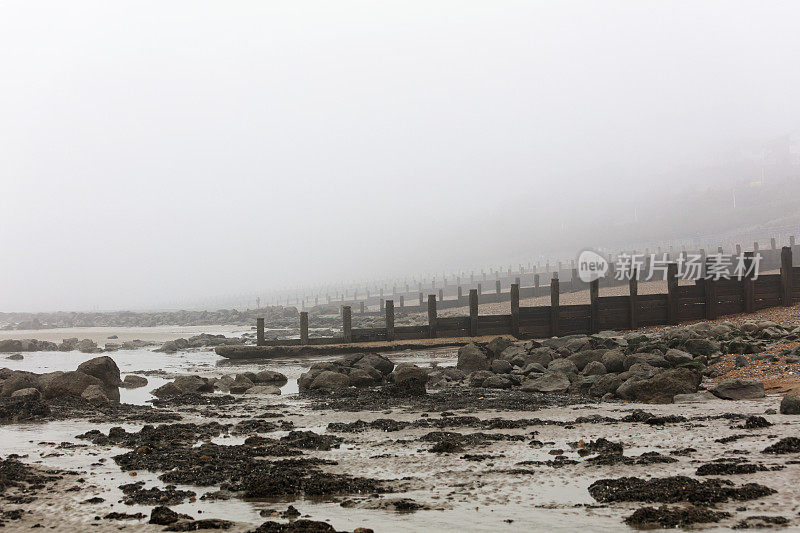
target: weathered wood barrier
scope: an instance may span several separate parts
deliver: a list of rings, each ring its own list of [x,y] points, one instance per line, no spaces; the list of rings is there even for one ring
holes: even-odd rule
[[[549,284],[550,306],[520,307],[520,298],[539,295],[543,288],[536,284],[533,294],[514,283],[509,293],[511,313],[507,315],[478,315],[478,289],[471,289],[468,296],[469,316],[439,317],[437,295],[431,293],[427,298],[428,325],[395,326],[395,309],[393,300],[387,300],[385,307],[385,326],[380,328],[352,328],[351,306],[342,306],[343,329],[340,337],[308,337],[308,312],[300,313],[300,339],[264,341],[264,319],[257,320],[257,345],[262,346],[288,346],[333,344],[437,338],[466,337],[509,334],[519,338],[539,338],[650,326],[676,324],[680,322],[704,319],[715,319],[720,316],[741,313],[751,313],[761,309],[800,302],[800,267],[792,267],[792,247],[783,247],[779,252],[780,274],[761,274],[755,280],[751,275],[738,279],[700,279],[689,285],[679,285],[676,262],[667,264],[667,294],[638,294],[638,283],[635,276],[629,280],[629,296],[599,296],[600,281],[588,283],[591,303],[582,305],[563,305],[559,304],[560,284],[556,277]]]

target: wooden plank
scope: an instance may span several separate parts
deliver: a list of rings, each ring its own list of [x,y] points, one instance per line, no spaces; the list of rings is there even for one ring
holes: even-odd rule
[[[436,296],[433,294],[428,295],[428,313],[429,335],[430,338],[436,338],[437,334],[437,319]]]
[[[550,312],[550,336],[558,336],[560,331],[559,328],[559,280],[556,278],[552,278],[550,286],[551,301]]]
[[[477,329],[478,307],[478,293],[477,289],[470,289],[469,294],[470,326],[469,325],[470,336],[477,336]]]
[[[638,322],[637,314],[638,310],[638,277],[636,269],[634,268],[629,282],[629,311],[630,329],[636,329]]]
[[[590,332],[595,333],[599,332],[599,324],[598,320],[599,316],[599,279],[591,281],[589,286],[590,298]]]
[[[308,312],[304,311],[300,313],[300,338],[301,344],[308,344],[309,334],[308,330],[309,326]]]
[[[792,306],[792,250],[789,246],[781,248],[781,265],[780,269],[781,285],[781,300],[783,306]]]
[[[671,262],[667,264],[667,324],[678,324],[678,308],[680,297],[678,289],[677,263]]]
[[[518,282],[511,285],[510,291],[511,307],[511,318],[512,334],[519,337],[520,315],[520,307],[519,302],[520,298],[519,291],[519,285]]]
[[[386,337],[387,341],[391,341],[395,340],[394,323],[395,319],[394,310],[394,300],[386,300],[385,305]]]
[[[352,342],[352,329],[351,310],[350,306],[343,306],[342,309],[343,331],[343,336],[344,342]]]

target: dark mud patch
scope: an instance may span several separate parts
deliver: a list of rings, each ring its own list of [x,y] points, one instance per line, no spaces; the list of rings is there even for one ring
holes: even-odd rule
[[[152,423],[174,422],[183,419],[180,414],[170,411],[155,409],[149,406],[139,405],[110,403],[106,404],[92,404],[81,398],[66,396],[49,401],[51,412],[48,420],[63,420],[79,418],[88,418],[90,422],[99,423],[137,422]]]
[[[735,429],[757,429],[766,428],[774,425],[768,421],[763,417],[754,415],[746,418],[744,423],[740,425],[732,427]]]
[[[193,443],[199,440],[215,437],[227,432],[230,426],[216,422],[201,424],[188,423],[170,424],[163,424],[158,426],[144,425],[140,431],[130,433],[120,427],[112,427],[106,435],[98,430],[91,430],[75,437],[81,439],[88,440],[94,444],[101,445],[115,444],[129,448],[137,448],[143,446],[184,445]]]
[[[119,486],[124,495],[123,502],[127,505],[141,504],[146,505],[174,505],[182,503],[186,500],[195,498],[196,492],[184,490],[179,490],[173,485],[167,485],[163,490],[157,487],[153,487],[148,489],[144,489],[144,482],[137,482]]]
[[[707,505],[720,502],[752,500],[776,493],[772,488],[752,483],[736,486],[730,480],[712,479],[701,481],[684,476],[665,477],[646,480],[634,477],[626,477],[615,479],[602,479],[591,484],[588,489],[591,496],[602,503],[621,502],[651,502],[668,503],[687,502],[699,505]]]
[[[783,466],[767,467],[763,465],[745,462],[741,460],[725,459],[718,460],[701,465],[696,471],[696,475],[701,476],[714,476],[751,474],[762,471],[766,471],[779,470],[784,468]]]
[[[785,527],[790,523],[790,519],[780,516],[770,516],[758,515],[748,517],[742,520],[732,527],[735,529],[749,529],[754,528],[759,529],[781,527]]]
[[[629,465],[640,465],[663,464],[674,463],[678,460],[664,455],[657,452],[646,452],[638,456],[625,456],[620,453],[602,453],[594,457],[587,458],[585,462],[586,466],[608,466],[620,464]]]
[[[478,433],[462,434],[453,432],[439,431],[433,431],[422,436],[419,440],[425,442],[435,442],[434,446],[429,451],[435,453],[453,453],[463,451],[466,447],[486,445],[491,442],[502,441],[514,441],[521,442],[527,438],[523,435],[516,435],[497,433]]]
[[[715,523],[730,517],[730,513],[714,511],[708,509],[695,507],[676,507],[662,506],[657,508],[651,507],[645,507],[638,509],[631,515],[624,519],[625,523],[632,527],[644,529],[665,528],[683,528],[700,523]]]
[[[243,420],[234,425],[230,433],[235,435],[259,433],[267,433],[277,431],[292,431],[295,427],[291,421],[284,420],[274,421],[265,420],[262,418]]]
[[[761,453],[776,454],[781,454],[800,453],[800,438],[794,437],[788,437],[780,440],[764,449]]]

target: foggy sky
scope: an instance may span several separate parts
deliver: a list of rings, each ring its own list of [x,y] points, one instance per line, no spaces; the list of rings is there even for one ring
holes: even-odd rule
[[[702,169],[717,164],[733,149],[796,130],[800,119],[800,35],[798,2],[429,1],[378,2],[74,1],[0,1],[0,298],[0,311],[148,308],[232,293],[260,292],[292,286],[501,264],[536,253],[553,242],[533,227],[592,227],[593,211],[606,200],[648,198],[704,183]]]

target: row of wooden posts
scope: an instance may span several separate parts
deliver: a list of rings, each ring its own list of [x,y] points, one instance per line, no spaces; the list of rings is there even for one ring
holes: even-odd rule
[[[403,339],[448,336],[462,336],[451,333],[457,331],[467,336],[479,336],[479,320],[487,324],[483,329],[492,333],[506,333],[519,337],[534,336],[543,337],[575,332],[596,333],[601,330],[601,326],[633,329],[643,325],[676,324],[681,320],[702,319],[715,319],[722,314],[737,312],[751,313],[760,308],[776,305],[790,305],[796,300],[800,300],[800,268],[792,266],[792,247],[783,247],[780,254],[780,274],[760,276],[758,281],[746,276],[742,281],[702,279],[695,281],[694,286],[679,286],[677,263],[667,263],[667,293],[659,295],[638,295],[638,277],[634,274],[629,281],[629,296],[599,297],[600,280],[589,282],[589,305],[559,305],[560,287],[558,278],[552,278],[550,286],[550,306],[520,308],[520,287],[518,283],[512,284],[510,294],[510,315],[478,315],[479,294],[477,289],[469,290],[469,316],[439,318],[437,312],[437,295],[429,294],[427,300],[428,325],[424,326],[395,326],[395,307],[392,299],[385,302],[385,327],[357,330],[360,334],[355,339],[351,306],[342,306],[342,336],[338,338],[309,338],[309,318],[307,312],[300,312],[300,339],[292,341],[264,341],[264,319],[257,319],[257,344],[322,344],[340,342],[347,343],[368,340],[396,341],[400,330]],[[588,317],[587,327],[560,324],[560,320],[582,323]],[[744,258],[751,258],[755,252],[746,252]],[[704,309],[698,312],[698,304],[704,304]]]

